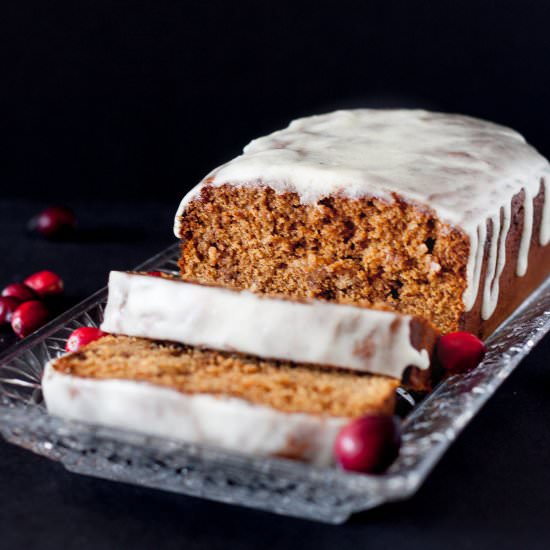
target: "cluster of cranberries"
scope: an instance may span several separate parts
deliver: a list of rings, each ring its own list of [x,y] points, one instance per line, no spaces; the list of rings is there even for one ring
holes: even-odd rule
[[[52,271],[44,270],[31,275],[22,282],[10,284],[2,290],[0,298],[0,326],[10,325],[16,335],[22,338],[35,331],[49,319],[50,313],[44,301],[50,297],[58,296],[63,292],[64,286],[62,279]]]
[[[63,293],[64,285],[62,279],[52,271],[45,270],[33,274],[23,281],[8,285],[2,290],[0,298],[0,328],[10,325],[17,336],[21,338],[25,337],[39,328],[49,320],[51,313],[48,304],[51,298],[58,296]],[[76,227],[76,217],[72,210],[63,206],[50,206],[32,218],[28,224],[28,230],[48,239],[62,239],[71,235]]]
[[[401,435],[399,419],[394,416],[368,415],[353,420],[341,429],[335,441],[334,450],[335,458],[342,468],[346,470],[374,474],[383,472],[388,468],[398,455],[401,439]],[[486,351],[484,343],[471,333],[463,332],[456,332],[443,335],[437,343],[436,356],[440,366],[447,376],[467,372],[475,367],[482,361]]]
[[[64,286],[61,278],[52,271],[45,270],[33,274],[22,282],[14,283],[7,286],[2,290],[0,298],[0,328],[10,325],[17,336],[23,338],[36,330],[48,321],[51,315],[47,302],[50,298],[62,294]],[[30,231],[48,239],[60,239],[65,238],[72,234],[76,227],[76,218],[72,210],[63,206],[50,206],[31,219],[28,225]]]

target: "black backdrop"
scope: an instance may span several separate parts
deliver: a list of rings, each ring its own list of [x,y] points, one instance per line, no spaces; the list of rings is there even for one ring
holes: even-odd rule
[[[235,155],[250,138],[277,128],[296,116],[350,106],[419,106],[486,117],[519,129],[545,154],[550,156],[550,134],[546,131],[550,88],[550,3],[546,0],[468,0],[349,2],[230,1],[3,0],[0,9],[0,285],[45,267],[59,272],[66,282],[68,303],[74,303],[104,284],[107,270],[130,268],[173,241],[170,230],[173,212],[184,190],[218,163]],[[76,548],[83,550],[102,548],[315,548],[320,550],[339,548],[549,548],[550,531],[549,356],[550,341],[547,337],[465,430],[413,499],[359,515],[347,525],[335,528],[64,473],[61,467],[0,441],[0,548]],[[24,222],[45,202],[71,203],[80,216],[82,242],[46,242],[25,237]],[[127,196],[144,199],[128,208]]]
[[[174,200],[215,165],[235,155],[250,138],[278,128],[296,116],[351,106],[418,106],[485,117],[518,128],[543,154],[550,155],[550,134],[546,131],[550,90],[548,55],[550,51],[550,3],[540,0],[414,1],[410,0],[310,2],[262,1],[135,1],[89,0],[50,2],[17,0],[2,3],[0,19],[0,188],[2,196],[31,196],[52,201],[77,197],[156,197]]]

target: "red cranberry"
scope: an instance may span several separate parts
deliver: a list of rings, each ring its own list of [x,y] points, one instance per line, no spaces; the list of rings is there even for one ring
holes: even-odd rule
[[[106,333],[95,327],[82,327],[73,331],[67,340],[65,348],[66,352],[75,352],[83,346],[106,335]]]
[[[11,297],[16,299],[21,302],[32,300],[36,300],[38,297],[34,290],[28,286],[22,283],[14,283],[5,287],[2,291],[1,295],[5,297]]]
[[[19,337],[23,338],[30,334],[42,326],[48,320],[49,316],[48,311],[42,302],[35,300],[22,303],[14,312],[11,319],[11,324],[14,331]]]
[[[64,284],[61,278],[55,273],[51,271],[45,270],[33,274],[26,279],[25,279],[24,283],[31,288],[41,297],[57,295],[61,294],[64,288]]]
[[[476,367],[482,361],[486,351],[486,348],[483,342],[473,334],[466,332],[454,332],[441,336],[437,344],[437,357],[443,368],[450,374],[464,373]]]
[[[28,227],[30,231],[35,231],[45,237],[53,239],[66,237],[72,233],[76,226],[76,219],[72,210],[62,206],[52,206],[47,208],[30,220]]]
[[[12,316],[15,311],[19,306],[21,302],[15,298],[2,296],[0,299],[0,326],[8,324],[11,322]]]
[[[346,470],[368,473],[380,473],[386,470],[398,455],[401,440],[399,420],[395,416],[369,415],[355,419],[341,429],[336,439],[334,447],[334,454],[339,464]]]
[[[163,272],[159,271],[151,271],[147,272],[147,275],[157,277],[161,277],[163,276]]]

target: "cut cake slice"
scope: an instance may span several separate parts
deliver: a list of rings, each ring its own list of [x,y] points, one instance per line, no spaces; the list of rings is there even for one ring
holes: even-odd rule
[[[344,368],[402,378],[408,366],[427,371],[437,336],[436,332],[426,321],[394,312],[328,303],[320,300],[296,301],[235,291],[219,287],[187,283],[179,279],[113,271],[109,278],[109,295],[101,329],[107,332],[170,341],[224,351],[240,352],[263,358]]]
[[[332,449],[337,432],[351,419],[368,413],[391,414],[394,410],[396,389],[399,383],[396,379],[349,371],[264,360],[249,356],[208,350],[132,337],[107,335],[75,352],[50,361],[46,367],[43,379],[43,392],[48,410],[52,414],[79,421],[110,426],[197,443],[213,444],[240,453],[293,458],[324,466],[332,463]]]

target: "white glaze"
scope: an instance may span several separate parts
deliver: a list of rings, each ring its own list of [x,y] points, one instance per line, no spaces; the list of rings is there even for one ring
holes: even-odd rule
[[[488,271],[487,280],[481,282],[480,278],[487,233],[485,225],[488,219],[499,220],[501,209],[508,213],[513,196],[525,190],[525,217],[516,270],[518,276],[524,275],[527,268],[529,245],[533,224],[533,198],[537,195],[543,176],[547,187],[549,170],[547,161],[516,132],[508,128],[470,117],[414,110],[361,110],[342,111],[295,120],[285,129],[253,141],[244,150],[244,154],[213,171],[183,199],[177,212],[174,230],[179,238],[179,218],[191,201],[198,198],[204,185],[268,186],[279,192],[297,192],[303,204],[313,204],[327,195],[340,194],[352,198],[372,196],[392,202],[394,193],[432,208],[443,222],[463,229],[470,239],[470,254],[467,266],[467,286],[463,298],[466,310],[472,309],[481,287],[483,319],[489,318],[497,305],[499,288],[498,279],[504,266],[504,246],[510,225],[508,219],[503,220],[506,231],[493,231],[495,244],[490,246],[488,263],[495,267]],[[545,201],[539,239],[544,246],[550,240],[550,201]]]
[[[495,309],[498,301],[500,286],[500,277],[505,266],[506,252],[506,238],[502,238],[508,234],[511,221],[511,203],[502,207],[501,212],[491,218],[492,230],[495,237],[491,239],[490,246],[491,247],[487,266],[487,273],[485,278],[483,292],[487,298],[482,301],[482,318],[487,319]],[[481,261],[478,267],[481,268]],[[480,249],[481,253],[484,250]]]
[[[531,240],[533,225],[533,218],[534,210],[533,203],[534,195],[529,187],[525,187],[524,190],[525,195],[524,200],[524,225],[521,238],[518,255],[518,262],[516,272],[517,276],[522,276],[526,274],[528,263],[528,254]]]
[[[54,368],[53,361],[46,365],[42,385],[45,402],[50,414],[73,420],[125,429],[161,437],[172,438],[189,442],[210,444],[241,453],[267,456],[287,453],[293,449],[293,442],[299,445],[302,459],[321,466],[326,466],[332,463],[332,449],[337,433],[350,419],[298,413],[287,413],[232,397],[218,397],[206,394],[187,394],[148,383],[125,380],[103,380],[83,378],[61,373]]]
[[[347,368],[401,378],[406,367],[410,365],[424,369],[429,367],[430,362],[428,350],[417,350],[411,343],[411,317],[395,313],[317,301],[301,302],[265,297],[245,291],[239,292],[219,287],[206,286],[146,275],[112,271],[109,278],[109,295],[101,329],[107,332],[176,342],[219,350],[245,353],[264,358]]]
[[[541,222],[540,232],[539,239],[540,244],[544,246],[550,241],[550,202],[549,198],[550,188],[550,165],[544,172],[542,182],[546,201],[545,199],[543,206],[542,217],[543,222]]]

